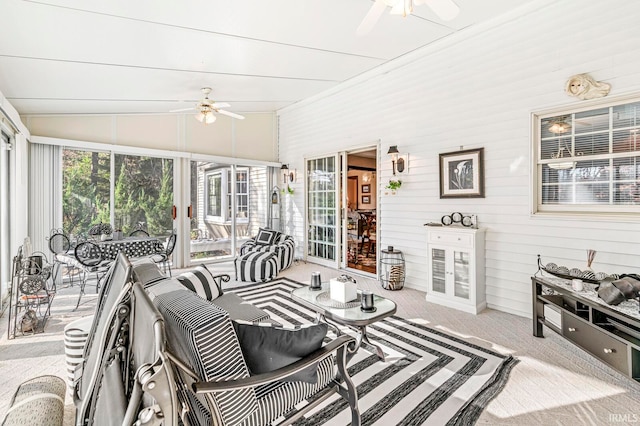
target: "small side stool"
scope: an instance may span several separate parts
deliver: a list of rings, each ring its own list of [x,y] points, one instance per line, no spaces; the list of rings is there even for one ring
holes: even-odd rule
[[[67,382],[69,395],[73,397],[75,382],[75,372],[78,365],[82,362],[84,349],[94,318],[93,314],[76,320],[66,325],[64,329],[65,361],[67,369]]]
[[[248,252],[237,257],[234,262],[236,275],[236,280],[247,282],[267,282],[272,280],[279,274],[276,255],[274,252],[257,252]]]
[[[64,395],[65,385],[64,380],[56,376],[46,375],[28,380],[20,384],[13,397],[6,415],[2,423],[3,426],[21,426],[25,425],[36,426],[62,426],[64,418]]]

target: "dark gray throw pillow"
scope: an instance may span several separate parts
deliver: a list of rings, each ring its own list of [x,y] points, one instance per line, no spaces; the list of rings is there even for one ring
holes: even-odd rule
[[[259,228],[258,234],[255,239],[255,243],[259,245],[274,245],[276,240],[279,236],[279,231],[263,228]]]
[[[294,328],[288,328],[270,323],[261,323],[255,324],[235,319],[233,322],[243,355],[251,374],[263,374],[284,367],[296,361],[321,348],[324,339],[327,333],[328,328],[327,324],[311,324]],[[317,383],[317,363],[284,379],[284,381],[300,381],[314,384]]]

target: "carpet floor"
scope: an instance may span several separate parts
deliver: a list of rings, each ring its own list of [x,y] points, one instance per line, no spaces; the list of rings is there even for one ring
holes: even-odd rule
[[[465,425],[474,424],[491,399],[504,387],[510,371],[517,361],[511,356],[505,356],[434,329],[396,316],[392,316],[367,327],[367,334],[374,343],[382,347],[385,354],[385,362],[381,361],[375,353],[375,349],[365,344],[349,362],[349,373],[357,386],[362,425]],[[290,291],[303,285],[291,279],[283,278],[265,284],[255,284],[226,290],[235,292],[249,302],[268,312],[272,319],[286,325],[295,325],[314,321],[316,313],[300,305],[290,298]],[[296,424],[303,425],[344,425],[350,423],[350,414],[345,401],[336,396],[317,408]],[[339,332],[354,333],[350,329],[343,327]]]

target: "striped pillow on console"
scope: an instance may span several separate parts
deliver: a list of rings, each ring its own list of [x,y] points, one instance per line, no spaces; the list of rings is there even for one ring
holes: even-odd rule
[[[178,281],[183,285],[203,298],[212,301],[221,296],[223,292],[211,273],[206,267],[205,265],[199,265],[194,270],[186,272],[177,277]]]

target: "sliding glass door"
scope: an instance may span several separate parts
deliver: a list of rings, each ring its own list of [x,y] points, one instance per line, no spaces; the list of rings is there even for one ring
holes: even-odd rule
[[[338,155],[319,158],[308,159],[306,163],[307,189],[307,223],[308,227],[307,242],[307,255],[310,261],[332,267],[338,268],[340,258],[339,239],[339,213],[338,208],[339,186],[339,170]]]
[[[269,168],[265,166],[248,166],[227,164],[208,161],[191,161],[190,174],[191,193],[190,214],[190,261],[193,263],[205,261],[230,259],[236,256],[241,245],[251,237],[256,235],[260,227],[267,227],[267,206],[269,183]]]

